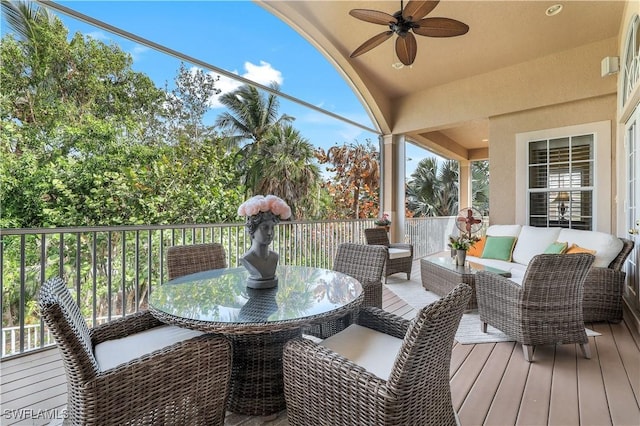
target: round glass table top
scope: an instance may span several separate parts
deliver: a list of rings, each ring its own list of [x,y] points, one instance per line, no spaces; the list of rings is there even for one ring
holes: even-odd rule
[[[277,270],[278,285],[270,289],[253,289],[245,286],[249,273],[244,267],[206,271],[177,278],[154,289],[150,296],[150,307],[157,312],[196,323],[266,323],[297,320],[308,318],[322,317],[357,301],[361,296],[362,288],[358,280],[339,272],[320,268],[280,265]]]

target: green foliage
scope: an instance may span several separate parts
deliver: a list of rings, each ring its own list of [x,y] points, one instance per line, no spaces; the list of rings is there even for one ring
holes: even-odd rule
[[[434,157],[429,157],[420,161],[407,185],[407,201],[408,209],[413,212],[415,217],[434,216],[448,216],[457,214],[458,208],[458,162],[454,160],[448,160],[441,163]]]
[[[313,145],[289,124],[275,126],[270,130],[256,150],[252,159],[247,175],[249,180],[247,184],[256,194],[273,194],[282,198],[292,208],[293,216],[299,219],[313,217],[317,212],[317,201],[312,197],[320,187],[320,174],[318,166],[314,162],[315,158]]]
[[[482,213],[485,217],[489,215],[489,163],[486,159],[485,161],[475,161],[471,163],[472,183],[472,206]]]

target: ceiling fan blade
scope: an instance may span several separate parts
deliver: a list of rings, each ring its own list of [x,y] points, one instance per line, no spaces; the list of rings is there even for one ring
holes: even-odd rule
[[[459,21],[453,19],[447,18],[433,17],[435,18],[426,18],[414,23],[418,26],[413,28],[413,32],[419,35],[433,37],[450,37],[459,36],[465,34],[469,31],[469,26]]]
[[[386,31],[375,36],[366,41],[353,52],[350,56],[352,58],[359,56],[367,52],[375,47],[379,45],[391,37],[394,31]]]
[[[399,36],[396,40],[396,53],[400,61],[405,65],[410,65],[414,62],[417,52],[417,43],[415,38],[412,33],[406,33],[406,36]]]
[[[438,5],[439,1],[428,1],[410,0],[404,8],[402,12],[402,17],[406,20],[416,21],[421,19],[434,9]]]
[[[352,16],[356,18],[367,22],[384,25],[387,25],[391,23],[394,23],[398,20],[391,15],[387,13],[379,11],[366,9],[353,9],[348,13]]]

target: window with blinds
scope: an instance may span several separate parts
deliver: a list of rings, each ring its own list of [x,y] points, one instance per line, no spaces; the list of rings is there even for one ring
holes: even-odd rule
[[[530,225],[543,227],[552,226],[577,229],[592,230],[594,205],[593,193],[594,181],[594,134],[581,135],[552,139],[528,141],[528,212]]]

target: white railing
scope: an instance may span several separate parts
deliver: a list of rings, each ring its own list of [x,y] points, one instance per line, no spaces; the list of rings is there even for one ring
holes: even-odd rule
[[[239,257],[248,249],[250,242],[245,233],[244,224],[207,224],[203,225],[186,225],[13,229],[2,230],[0,237],[0,285],[3,323],[0,328],[2,341],[2,357],[17,355],[49,345],[54,341],[35,310],[37,292],[42,282],[54,275],[63,276],[69,283],[90,327],[146,308],[147,297],[150,291],[166,279],[165,250],[172,245],[206,242],[218,242],[224,245],[229,266],[237,266]],[[373,226],[373,219],[362,220],[320,221],[307,222],[301,221],[283,222],[277,227],[272,249],[279,251],[282,264],[301,265],[331,268],[336,247],[343,242],[364,243],[364,229]],[[455,225],[455,217],[406,218],[404,241],[414,244],[414,258],[445,249],[448,237]],[[11,317],[13,321],[7,324],[7,317]]]

